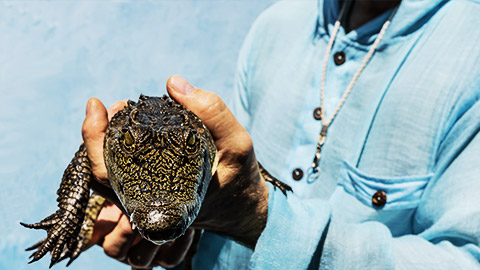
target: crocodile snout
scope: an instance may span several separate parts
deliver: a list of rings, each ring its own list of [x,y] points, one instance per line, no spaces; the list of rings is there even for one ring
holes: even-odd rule
[[[190,223],[189,221],[188,212],[179,212],[177,207],[172,210],[171,208],[145,207],[140,207],[142,208],[135,209],[131,215],[132,228],[137,228],[142,237],[156,244],[160,245],[173,240],[183,235]]]

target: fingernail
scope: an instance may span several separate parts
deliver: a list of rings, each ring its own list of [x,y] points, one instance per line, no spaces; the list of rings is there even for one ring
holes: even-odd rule
[[[172,85],[174,90],[181,93],[185,95],[189,95],[195,91],[197,89],[196,88],[180,76],[176,75],[175,75],[171,77],[170,81]]]

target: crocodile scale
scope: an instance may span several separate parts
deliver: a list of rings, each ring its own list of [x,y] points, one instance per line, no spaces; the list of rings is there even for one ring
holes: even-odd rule
[[[218,158],[213,138],[208,130],[196,115],[165,95],[161,97],[149,97],[141,95],[138,102],[128,101],[124,109],[116,113],[108,124],[104,142],[104,157],[110,183],[130,220],[133,229],[137,229],[142,237],[156,244],[162,244],[180,237],[192,223],[198,214],[210,181],[215,171]],[[52,255],[50,267],[61,260],[69,258],[68,265],[80,255],[87,247],[93,232],[93,226],[105,199],[97,194],[90,195],[90,187],[93,176],[85,146],[82,144],[65,171],[57,193],[58,210],[38,223],[32,224],[21,223],[24,227],[47,230],[47,237],[26,250],[35,250],[31,257],[30,263],[39,260],[49,251]],[[285,193],[291,188],[273,177],[259,165],[260,171],[265,180],[271,182]]]

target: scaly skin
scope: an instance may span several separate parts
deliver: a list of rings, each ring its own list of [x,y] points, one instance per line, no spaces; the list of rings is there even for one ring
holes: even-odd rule
[[[77,235],[78,237],[85,215],[85,211],[87,207],[88,203],[92,173],[85,146],[82,144],[72,160],[66,169],[64,173],[60,187],[57,192],[58,197],[57,200],[59,209],[53,214],[39,222],[34,224],[30,224],[20,223],[27,228],[42,229],[47,230],[47,238],[41,241],[26,250],[38,249],[31,255],[32,260],[29,263],[36,261],[43,257],[48,252],[52,252],[52,257],[50,267],[58,261],[61,257],[62,253],[75,249],[79,245]]]
[[[93,193],[90,196],[85,213],[85,217],[78,235],[77,238],[78,243],[75,249],[68,249],[72,251],[71,255],[67,253],[62,257],[66,258],[68,257],[71,258],[67,266],[76,258],[80,255],[80,253],[87,249],[93,234],[93,231],[96,220],[106,200],[105,198],[97,194]]]
[[[213,140],[209,132],[197,116],[166,96],[159,98],[149,98],[142,96],[137,104],[129,100],[127,107],[113,117],[106,132],[104,148],[104,157],[110,182],[130,218],[133,227],[137,227],[143,237],[159,244],[173,240],[184,234],[185,230],[189,227],[197,215],[214,171],[216,152]]]
[[[127,106],[112,118],[107,128],[104,143],[104,157],[110,183],[131,221],[133,228],[137,228],[142,237],[157,244],[162,244],[180,237],[192,223],[197,216],[212,176],[215,172],[217,160],[216,148],[211,134],[197,116],[166,96],[160,97],[146,97],[141,95],[138,102],[129,101]],[[48,252],[52,253],[51,266],[62,259],[70,258],[69,265],[87,247],[92,235],[94,222],[103,204],[102,199],[90,195],[90,183],[93,177],[85,148],[83,143],[67,168],[58,191],[58,209],[54,214],[35,224],[21,224],[27,228],[46,229],[48,237],[26,250],[36,250],[32,255],[33,259],[30,263],[40,259]],[[264,179],[271,182],[285,193],[291,188],[274,178],[260,166],[260,171]]]

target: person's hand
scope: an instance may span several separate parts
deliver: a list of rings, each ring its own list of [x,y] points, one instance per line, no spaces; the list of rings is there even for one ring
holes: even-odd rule
[[[216,173],[211,182],[199,214],[192,227],[205,229],[222,234],[253,248],[266,223],[268,199],[268,189],[259,172],[250,137],[246,131],[238,122],[222,100],[214,93],[195,88],[178,76],[172,76],[167,83],[167,89],[171,97],[178,101],[197,115],[204,123],[213,135],[219,156],[219,162]],[[189,234],[161,247],[139,240],[137,235],[132,232],[128,219],[118,210],[113,211],[120,215],[108,213],[109,209],[105,208],[101,213],[95,228],[95,232],[101,232],[96,238],[107,254],[121,261],[135,262],[136,266],[161,264],[166,267],[165,260],[172,265],[181,261],[191,243],[193,235]],[[93,172],[99,183],[93,183],[93,188],[101,194],[120,205],[109,185],[107,174],[103,158],[103,141],[109,117],[125,106],[125,102],[118,102],[111,107],[108,113],[103,105],[98,99],[91,98],[87,106],[87,115],[82,129],[82,133],[92,167]],[[133,258],[132,254],[145,254],[141,265]],[[138,246],[138,252],[133,252],[134,248]],[[160,256],[163,260],[156,260]],[[104,226],[108,223],[110,227]]]
[[[175,266],[181,262],[191,244],[195,233],[193,229],[188,229],[185,235],[171,242],[158,246],[142,238],[138,233],[131,230],[131,226],[128,217],[114,204],[107,202],[101,211],[94,226],[94,231],[90,245],[98,244],[103,248],[105,253],[109,256],[120,261],[138,268],[151,268],[155,266],[162,266],[168,268]]]
[[[211,181],[199,214],[192,226],[219,233],[242,243],[250,248],[254,247],[266,224],[268,203],[268,188],[266,183],[260,175],[257,162],[254,154],[252,141],[248,133],[235,118],[232,113],[218,95],[196,88],[179,76],[172,76],[167,82],[167,89],[170,96],[197,115],[211,132],[218,150],[219,162],[216,173]]]

